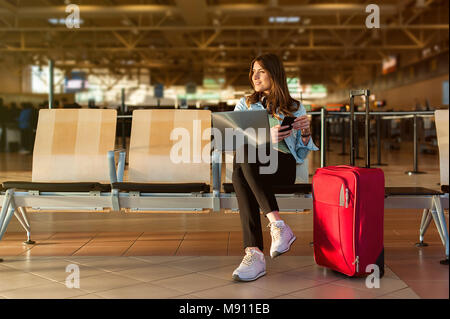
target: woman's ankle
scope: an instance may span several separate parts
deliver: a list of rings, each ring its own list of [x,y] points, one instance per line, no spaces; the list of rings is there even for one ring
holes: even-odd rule
[[[283,220],[282,219],[280,216],[278,211],[275,211],[271,212],[267,214],[266,215],[266,216],[269,220],[272,224],[272,222]]]

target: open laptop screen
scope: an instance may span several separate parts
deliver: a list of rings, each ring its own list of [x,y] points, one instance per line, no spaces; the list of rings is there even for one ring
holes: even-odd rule
[[[231,151],[235,150],[244,144],[249,144],[257,147],[270,143],[270,128],[268,118],[268,114],[266,110],[256,110],[252,111],[242,111],[220,112],[212,113],[212,119],[214,143],[214,148],[223,151]]]

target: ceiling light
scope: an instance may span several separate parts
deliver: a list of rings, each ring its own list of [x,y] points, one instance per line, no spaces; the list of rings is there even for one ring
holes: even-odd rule
[[[270,17],[269,18],[269,23],[297,23],[300,21],[300,17],[296,16],[286,17],[288,16],[272,16]]]
[[[48,21],[50,24],[57,25],[57,24],[64,25],[66,23],[66,19],[62,18],[49,18]],[[73,19],[73,23],[76,24],[83,24],[84,22],[84,20],[80,19]]]

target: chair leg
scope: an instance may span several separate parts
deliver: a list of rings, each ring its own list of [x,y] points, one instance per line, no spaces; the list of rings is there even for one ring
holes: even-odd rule
[[[18,208],[21,213],[22,216],[24,221],[28,228],[32,228],[30,226],[30,224],[27,217],[26,210],[24,207],[20,207]]]
[[[111,194],[111,199],[113,211],[120,211],[119,193],[120,192],[116,189],[112,189]]]
[[[424,247],[428,246],[428,244],[424,242],[424,236],[427,229],[431,221],[432,217],[430,213],[430,209],[424,209],[422,216],[420,228],[419,238],[419,242],[417,243],[416,244],[417,247]]]
[[[25,230],[27,234],[27,241],[24,241],[25,244],[35,244],[35,241],[31,240],[31,230],[30,225],[26,216],[25,209],[22,207],[18,207],[17,211],[18,210],[21,214],[21,217],[16,210],[16,212],[14,214]]]
[[[12,200],[13,192],[14,194],[13,190],[7,190],[2,204],[2,208],[0,212],[0,230],[2,229],[6,219]],[[2,239],[3,235],[3,234],[0,233],[0,240]]]
[[[5,219],[7,215],[8,209],[9,208],[13,192],[11,190],[7,190],[2,204],[2,208],[0,212],[0,229],[2,229]],[[0,233],[0,240],[2,239],[3,235],[3,234]],[[0,258],[0,262],[3,262],[3,260],[4,259]]]
[[[14,205],[11,205],[13,203],[11,203],[8,212],[5,217],[3,224],[1,225],[0,232],[0,239],[3,238],[4,235],[11,219],[14,214],[15,210],[15,209]]]

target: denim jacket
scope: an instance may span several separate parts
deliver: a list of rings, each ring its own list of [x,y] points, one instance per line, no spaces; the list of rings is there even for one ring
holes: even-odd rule
[[[311,136],[308,143],[305,147],[302,140],[301,133],[297,130],[293,130],[291,135],[284,139],[288,147],[295,159],[297,163],[302,163],[307,156],[310,151],[315,151],[319,149],[312,140]],[[245,97],[243,97],[237,104],[234,109],[234,111],[240,111],[263,110],[264,108],[261,102],[259,102],[250,105],[250,108],[248,108],[245,101]],[[300,104],[299,109],[293,113],[294,117],[298,117],[307,113],[303,105]],[[280,126],[285,115],[280,113],[277,113],[282,120],[279,120]]]

